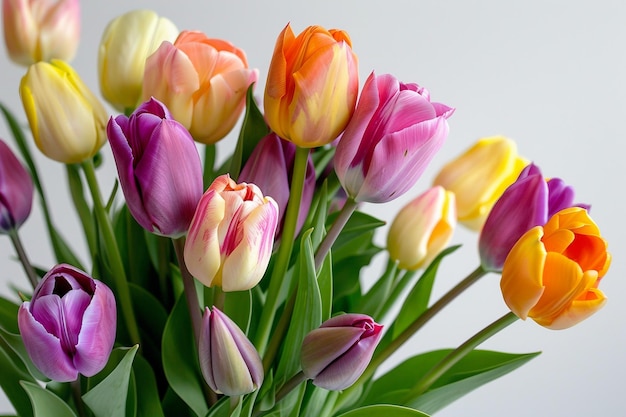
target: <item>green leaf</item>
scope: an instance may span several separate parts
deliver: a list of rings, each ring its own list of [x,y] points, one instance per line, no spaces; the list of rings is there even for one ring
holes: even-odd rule
[[[538,355],[539,352],[523,354],[517,354],[480,350],[474,350],[440,377],[430,390],[417,397],[404,402],[410,388],[414,386],[420,378],[449,353],[452,349],[447,349],[424,353],[410,358],[373,382],[363,401],[363,405],[384,403],[405,405],[432,414],[480,386],[485,384],[516,369]]]
[[[119,359],[116,357],[123,354],[123,356],[115,368],[103,379],[94,387],[82,396],[84,402],[89,407],[96,417],[119,416],[126,416],[126,410],[132,366],[135,355],[138,349],[137,345],[131,348],[115,348],[107,366]],[[95,377],[98,379],[102,376],[99,374]],[[106,373],[106,369],[100,373]]]
[[[311,228],[303,234],[299,259],[299,277],[294,310],[287,334],[283,343],[283,349],[277,370],[275,379],[279,386],[292,376],[297,373],[300,368],[300,352],[303,340],[307,333],[320,326],[322,315],[322,303],[315,270],[313,250],[311,240]]]
[[[27,352],[22,339],[21,335],[8,332],[1,327],[0,328],[0,337],[4,342],[6,347],[10,347],[12,351],[16,354],[32,376],[36,379],[45,381],[48,380],[33,364]]]
[[[34,383],[25,381],[21,381],[20,384],[29,396],[36,417],[76,417],[76,415],[69,405],[62,400],[53,393],[45,389]]]
[[[332,314],[333,292],[333,281],[332,258],[332,252],[329,252],[321,266],[317,279],[321,298],[322,318],[322,322],[329,319]]]
[[[223,396],[216,404],[214,404],[211,408],[209,412],[205,417],[229,417],[230,413],[230,397]]]
[[[80,219],[87,243],[89,248],[90,254],[94,254],[97,250],[96,241],[95,221],[92,212],[87,203],[85,196],[83,184],[80,174],[80,166],[76,164],[65,164],[66,168],[70,193],[75,208]]]
[[[374,405],[352,410],[342,414],[338,417],[412,417],[429,417],[428,415],[420,411],[409,408],[393,405],[382,404],[380,405]]]
[[[198,416],[205,416],[209,410],[204,397],[204,387],[205,383],[199,368],[198,355],[193,336],[185,295],[181,294],[170,314],[163,333],[162,352],[162,358],[164,371],[171,388]]]
[[[17,325],[17,314],[20,306],[0,295],[0,327],[1,327],[12,333],[20,333]]]
[[[140,355],[136,355],[133,365],[133,371],[136,382],[135,387],[137,394],[137,417],[165,417],[162,409],[154,372],[147,361]]]
[[[23,366],[19,367],[15,356],[7,353],[6,349],[11,349],[0,343],[0,386],[7,397],[19,415],[25,417],[32,417],[33,413],[30,400],[23,387],[17,382],[22,381],[29,381],[35,384],[35,381]]]
[[[359,301],[359,303],[355,310],[363,314],[369,315],[375,319],[380,320],[379,314],[382,309],[392,290],[395,279],[397,268],[397,264],[389,259],[385,272]]]
[[[244,333],[248,334],[251,319],[252,307],[252,294],[250,290],[240,291],[226,292],[224,295],[224,313],[235,322]]]

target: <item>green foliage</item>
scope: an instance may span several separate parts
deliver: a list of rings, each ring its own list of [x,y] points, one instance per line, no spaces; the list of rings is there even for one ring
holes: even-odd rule
[[[32,404],[34,415],[37,417],[76,417],[76,415],[72,409],[68,404],[53,393],[32,382],[21,381],[20,384],[26,392]]]
[[[409,408],[393,405],[384,404],[382,405],[374,405],[352,410],[342,414],[338,417],[412,417],[429,417],[428,415],[420,411]]]

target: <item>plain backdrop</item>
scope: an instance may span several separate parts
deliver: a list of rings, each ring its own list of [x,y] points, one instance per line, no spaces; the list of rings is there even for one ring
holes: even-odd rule
[[[483,344],[481,348],[517,352],[543,351],[542,355],[516,371],[477,390],[437,414],[441,416],[626,416],[623,381],[626,370],[626,292],[624,258],[624,134],[626,110],[626,2],[616,1],[428,1],[284,0],[262,1],[225,0],[129,1],[83,1],[80,47],[72,65],[92,89],[99,94],[96,67],[98,44],[105,25],[113,18],[131,9],[150,8],[169,18],[181,29],[199,29],[211,37],[226,38],[246,51],[251,66],[260,69],[259,96],[262,91],[276,36],[289,21],[296,33],[313,24],[348,30],[358,57],[361,85],[371,71],[390,73],[407,82],[416,82],[430,89],[432,99],[457,108],[450,120],[450,135],[443,148],[417,185],[407,195],[388,205],[363,207],[365,211],[389,221],[401,206],[429,186],[438,169],[480,137],[501,134],[516,139],[521,154],[537,163],[548,177],[559,176],[576,187],[578,200],[592,204],[591,213],[609,242],[614,264],[600,286],[610,299],[604,309],[586,321],[565,331],[549,331],[530,321],[516,323]],[[498,277],[489,274],[410,340],[393,361],[427,350],[455,346],[507,311],[499,292]],[[75,214],[69,205],[64,167],[36,154],[56,224],[85,260],[87,255]],[[477,266],[476,234],[459,227],[452,242],[465,245],[444,263],[434,290],[436,298]],[[40,212],[36,207],[20,233],[34,264],[49,268],[53,263]],[[0,47],[0,100],[25,121],[17,86],[25,70],[9,61],[3,43]],[[0,292],[10,295],[9,284],[28,288],[8,237],[0,237]],[[103,149],[105,165],[99,172],[102,188],[109,191],[116,171],[107,144]],[[368,273],[369,279],[380,274],[384,259],[381,255]],[[218,146],[223,155],[233,147],[235,135],[231,135]],[[0,136],[13,145],[7,126],[1,121]],[[0,396],[0,412],[12,410],[4,395]],[[385,229],[377,237],[384,245]]]

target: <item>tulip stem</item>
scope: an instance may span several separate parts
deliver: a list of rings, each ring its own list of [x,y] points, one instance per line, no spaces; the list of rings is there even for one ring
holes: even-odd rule
[[[9,233],[10,238],[17,253],[18,257],[27,276],[34,290],[38,283],[38,278],[36,273],[30,262],[19,237],[17,229],[12,229]]]
[[[443,374],[465,357],[479,345],[517,320],[518,318],[514,313],[509,312],[504,315],[484,328],[466,341],[450,353],[426,373],[408,393],[402,403],[405,404],[427,391]]]
[[[302,371],[301,371],[290,379],[280,388],[275,397],[274,404],[276,404],[284,398],[294,389],[303,382],[307,380],[307,378]],[[257,404],[252,415],[254,417],[260,416],[264,412],[257,409],[258,405]]]
[[[261,316],[256,336],[256,346],[262,357],[266,348],[279,301],[280,290],[284,287],[290,288],[284,281],[288,269],[294,242],[295,234],[308,162],[309,149],[297,147],[294,162],[294,166],[289,199],[285,215],[281,241],[271,275],[265,303]]]
[[[319,270],[326,256],[342,230],[347,223],[351,216],[358,206],[358,203],[352,198],[348,198],[331,227],[317,249],[315,256],[315,266],[316,270]]]
[[[82,163],[83,170],[92,196],[95,214],[106,248],[106,253],[111,271],[111,277],[115,287],[120,306],[130,339],[131,343],[141,345],[139,332],[133,308],[125,270],[122,261],[120,253],[109,216],[105,209],[98,184],[92,159],[89,159]]]
[[[70,383],[72,391],[74,401],[77,413],[78,412],[79,417],[83,417],[87,416],[84,404],[81,394],[82,393],[81,386],[81,379],[80,375],[78,379]]]

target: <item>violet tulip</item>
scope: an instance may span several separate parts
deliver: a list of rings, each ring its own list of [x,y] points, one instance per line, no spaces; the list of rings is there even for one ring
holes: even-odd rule
[[[114,295],[110,289],[100,281],[95,280],[84,272],[68,264],[59,264],[50,270],[43,278],[35,289],[32,299],[23,303],[18,312],[18,324],[26,350],[34,365],[48,378],[61,382],[75,381],[79,373],[88,377],[93,376],[103,369],[107,362],[114,343],[116,331],[116,308]]]
[[[348,196],[358,202],[383,203],[397,198],[413,186],[435,154],[439,150],[448,134],[447,118],[453,113],[454,109],[439,103],[431,103],[428,91],[416,84],[405,84],[388,74],[376,76],[373,72],[366,81],[354,114],[342,136],[337,147],[334,162],[337,175]]]
[[[137,108],[129,117],[122,115],[110,119],[107,128],[108,137],[116,164],[121,186],[130,212],[140,225],[147,230],[156,234],[174,238],[182,236],[187,231],[203,189],[201,161],[193,138],[183,126],[172,118],[167,108],[155,99],[151,99]]]
[[[31,211],[33,195],[33,184],[29,173],[5,143],[0,139],[0,233],[6,234],[15,229],[19,228],[28,217]]]
[[[210,287],[216,285],[221,286],[223,291],[242,291],[254,287],[263,277],[271,256],[278,217],[278,206],[272,198],[264,195],[256,185],[243,183],[238,184],[226,174],[216,178],[199,202],[190,227],[184,250],[184,259],[190,273],[205,285]]]
[[[312,380],[313,384],[319,387],[330,390],[343,390],[352,385],[362,374],[368,365],[382,335],[383,326],[375,323],[371,317],[361,314],[343,314],[332,318],[326,321],[318,328],[307,334],[304,338],[301,353],[301,364],[304,375]]]
[[[574,191],[572,187],[568,186],[559,178],[553,178],[546,181],[538,167],[534,164],[530,164],[522,170],[517,180],[507,188],[495,204],[486,220],[479,239],[479,250],[482,268],[491,271],[500,271],[509,252],[520,237],[527,231],[536,226],[543,226],[553,214],[565,208],[574,206]],[[575,204],[580,207],[589,208],[585,205]]]
[[[214,306],[212,312],[207,306],[203,317],[198,346],[200,367],[205,380],[213,391],[230,396],[235,396],[247,394],[256,390],[262,385],[264,374],[261,358],[255,348],[240,328],[230,318]]]
[[[279,211],[278,226],[276,232],[277,239],[281,235],[285,211],[288,203],[295,156],[296,146],[292,143],[280,138],[274,133],[270,133],[259,142],[246,162],[238,178],[239,181],[256,184],[265,194],[272,197],[278,205]],[[315,188],[316,178],[312,160],[309,155],[304,186],[296,230],[296,236],[307,217]]]

